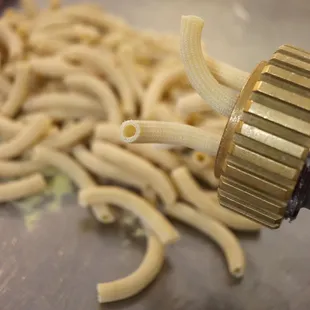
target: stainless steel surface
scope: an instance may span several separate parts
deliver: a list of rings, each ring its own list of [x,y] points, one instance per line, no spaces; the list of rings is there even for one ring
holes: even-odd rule
[[[143,254],[143,245],[135,242],[126,246],[116,227],[104,227],[95,222],[87,212],[77,206],[75,200],[65,198],[60,212],[46,212],[32,231],[27,231],[18,211],[10,206],[0,208],[0,310],[28,309],[35,310],[71,310],[100,309],[96,302],[95,285],[98,281],[108,281],[127,274],[136,268]],[[181,310],[189,309],[200,310],[239,309],[264,310],[276,309],[307,310],[310,305],[310,261],[310,212],[304,211],[293,224],[284,223],[278,231],[263,230],[260,236],[239,235],[246,253],[247,267],[245,278],[241,283],[233,283],[229,278],[222,254],[212,242],[198,233],[177,224],[182,234],[182,241],[167,249],[167,262],[157,281],[142,294],[127,301],[104,306],[105,309],[120,309],[145,310],[160,309]],[[206,20],[204,37],[211,55],[236,66],[249,71],[261,60],[268,58],[279,45],[287,42],[310,50],[310,42],[308,34],[310,23],[310,2],[306,0],[295,1],[279,0],[242,1],[216,0],[212,1],[200,0],[159,0],[155,1],[147,0],[102,1],[108,11],[123,16],[135,26],[178,32],[181,14],[198,14]]]

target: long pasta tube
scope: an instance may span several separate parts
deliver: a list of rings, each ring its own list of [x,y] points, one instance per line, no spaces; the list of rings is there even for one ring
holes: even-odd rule
[[[37,173],[26,177],[3,184],[0,185],[0,202],[7,202],[27,197],[41,192],[45,189],[47,185],[42,175]]]
[[[96,186],[95,181],[91,177],[75,160],[71,158],[67,155],[58,151],[46,147],[40,146],[36,146],[34,149],[32,154],[33,160],[36,160],[58,169],[66,175],[80,188],[87,188]],[[110,209],[104,204],[103,205],[99,204],[93,204],[91,208],[95,208],[99,207],[103,208],[102,212],[105,211],[105,215],[102,213],[102,219],[105,223],[109,223],[114,222],[115,218]]]
[[[195,93],[190,93],[188,94],[180,97],[176,105],[176,109],[180,115],[183,119],[186,119],[190,114],[195,113],[209,112],[212,108],[201,98],[199,94]]]
[[[87,74],[75,75],[70,75],[65,77],[64,81],[66,85],[70,88],[74,90],[79,90],[81,89],[86,91],[97,97],[107,114],[108,121],[115,123],[120,124],[122,120],[122,114],[117,99],[107,83],[104,82],[93,76]]]
[[[103,186],[99,187],[89,188],[79,192],[79,203],[83,206],[102,203],[106,203],[116,205],[126,210],[130,211],[135,215],[156,235],[157,235],[161,242],[165,245],[176,242],[179,238],[179,234],[175,229],[158,210],[151,205],[145,200],[127,190],[111,186]]]
[[[15,136],[20,130],[24,128],[23,124],[20,123],[7,118],[2,116],[0,116],[0,134],[1,140],[6,140],[11,138]]]
[[[10,92],[7,100],[1,108],[0,110],[2,115],[10,117],[14,117],[18,113],[20,108],[24,102],[28,94],[31,81],[31,72],[29,64],[21,64],[17,68],[16,80]]]
[[[106,77],[108,81],[112,83],[118,91],[121,99],[121,103],[124,113],[128,117],[133,117],[136,113],[136,108],[131,88],[127,81],[120,70],[112,63],[107,59],[103,57],[100,52],[88,47],[84,46],[74,46],[63,52],[64,59],[74,60],[78,60],[83,62],[89,67],[97,73]]]
[[[144,190],[147,184],[140,179],[134,175],[106,161],[101,160],[101,159],[89,151],[82,145],[78,145],[72,149],[72,152],[77,161],[82,165],[89,171],[97,176],[102,177],[106,179],[110,179],[117,182],[134,187],[140,190]]]
[[[77,144],[92,134],[95,124],[95,122],[91,119],[85,119],[65,129],[58,133],[56,133],[49,138],[49,137],[42,142],[43,145],[54,148],[58,149],[65,150]]]
[[[61,40],[53,39],[46,37],[35,37],[29,39],[29,44],[33,51],[40,55],[44,55],[44,56],[48,55],[50,56],[58,53],[62,51],[69,46],[69,43]],[[33,66],[37,72],[49,77],[50,73],[48,71],[50,64],[54,59],[50,59],[44,63],[33,62]],[[56,65],[59,66],[52,69],[52,76],[62,76],[63,72],[73,71],[77,68],[68,67],[67,65],[63,66],[61,60],[56,60]]]
[[[90,98],[79,93],[75,92],[66,92],[68,93],[60,92],[52,92],[50,93],[40,94],[29,99],[23,106],[23,110],[27,112],[41,111],[60,110],[67,110],[67,114],[73,113],[75,109],[77,111],[84,111],[85,115],[98,115],[96,116],[104,118],[105,114],[103,108]]]
[[[21,58],[23,53],[23,44],[21,40],[17,34],[12,30],[7,22],[8,21],[2,20],[0,23],[0,40],[5,47],[7,48],[9,57],[10,60],[13,61]]]
[[[153,108],[151,113],[150,114],[149,119],[154,120],[168,122],[177,122],[181,123],[183,122],[182,119],[178,113],[176,113],[174,106],[169,106],[169,104],[163,103],[157,103]]]
[[[160,271],[163,265],[164,261],[164,248],[161,242],[154,234],[149,232],[147,235],[147,247],[146,252],[142,261],[138,269],[126,277],[121,279],[105,283],[101,283],[97,284],[97,288],[98,302],[102,303],[106,303],[125,299],[133,296],[137,294],[147,287],[156,277]]]
[[[151,117],[152,111],[154,107],[160,100],[163,93],[171,84],[185,76],[185,74],[183,66],[178,66],[175,68],[171,68],[161,71],[154,77],[146,91],[143,102],[141,117],[143,119],[147,119]]]
[[[159,196],[165,205],[173,205],[176,199],[176,195],[175,190],[170,180],[166,174],[161,170],[155,167],[147,161],[132,153],[117,146],[108,143],[104,143],[99,141],[93,141],[91,148],[94,153],[100,157],[105,159],[121,168],[126,169],[143,180],[153,188]]]
[[[19,177],[42,171],[45,167],[45,164],[42,163],[37,161],[32,160],[16,161],[12,161],[0,160],[0,178],[10,178]]]
[[[165,213],[170,217],[178,220],[198,230],[204,234],[212,239],[222,250],[225,256],[230,274],[235,278],[239,278],[243,277],[245,268],[245,261],[244,254],[239,242],[232,232],[219,222],[211,217],[210,217],[195,210],[189,206],[183,203],[177,203],[175,206],[169,207],[165,209]]]
[[[120,127],[116,124],[105,122],[101,122],[96,125],[94,135],[95,139],[100,139],[108,141],[119,145],[124,143],[122,142],[120,135]]]
[[[225,224],[229,227],[236,230],[247,231],[255,231],[259,230],[261,226],[256,223],[221,206],[218,203],[214,198],[210,199],[211,196],[202,190],[194,180],[186,167],[180,167],[171,172],[171,177],[175,184],[182,198],[191,203],[204,213]]]
[[[216,156],[221,137],[220,136],[208,133],[199,128],[183,124],[157,121],[146,121],[130,120],[122,123],[121,128],[121,137],[124,142],[131,143],[159,143],[177,145],[190,148],[202,152],[204,152],[211,156]]]
[[[233,108],[237,98],[236,93],[232,90],[220,85],[210,71],[203,55],[201,44],[201,34],[204,23],[201,18],[194,16],[182,16],[181,25],[181,44],[180,51],[182,60],[189,80],[193,87],[198,93],[214,110],[223,115],[229,116]]]
[[[10,91],[12,86],[11,85],[11,84],[7,78],[6,78],[2,75],[0,75],[0,92],[5,96],[7,96],[8,95]]]
[[[26,126],[24,130],[19,131],[17,135],[8,141],[0,144],[0,159],[7,159],[11,158],[16,157],[26,150],[32,146],[41,139],[47,134],[51,123],[49,118],[45,117],[39,117],[33,122]]]

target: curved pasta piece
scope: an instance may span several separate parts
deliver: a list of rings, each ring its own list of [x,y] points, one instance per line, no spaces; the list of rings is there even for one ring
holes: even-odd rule
[[[7,48],[9,57],[10,60],[13,61],[21,58],[23,53],[23,45],[22,41],[19,37],[10,27],[7,21],[3,20],[0,23],[0,40],[5,47]]]
[[[37,172],[41,171],[45,168],[45,164],[42,163],[37,161],[32,160],[16,161],[12,161],[0,160],[0,178],[10,178],[19,177],[31,174]]]
[[[178,113],[176,113],[175,108],[175,107],[165,103],[157,103],[153,108],[151,113],[150,114],[149,119],[154,120],[160,121],[171,122],[182,123],[182,119],[180,118]]]
[[[0,185],[0,202],[10,202],[10,201],[28,197],[28,196],[36,194],[41,192],[45,189],[47,185],[44,178],[41,174],[32,174],[32,175],[16,180],[5,183]]]
[[[95,122],[91,119],[85,119],[69,127],[64,129],[58,133],[56,133],[45,139],[42,143],[43,145],[57,149],[61,149],[62,150],[67,149],[72,146],[77,144],[92,134],[95,124]]]
[[[11,138],[18,134],[20,131],[20,130],[24,129],[24,125],[20,123],[7,118],[2,116],[0,116],[0,134],[1,140],[6,140]]]
[[[75,92],[53,92],[47,93],[40,94],[29,99],[23,106],[23,110],[27,112],[42,111],[47,112],[50,110],[63,110],[67,111],[67,115],[75,111],[84,111],[85,115],[93,115],[104,118],[105,114],[103,108],[99,105],[92,99],[79,93]]]
[[[106,203],[116,205],[121,208],[130,211],[135,215],[156,235],[157,235],[161,242],[165,245],[178,241],[179,235],[175,229],[158,210],[151,205],[145,200],[127,190],[111,186],[101,186],[86,189],[79,192],[78,198],[80,205],[85,206],[95,204]]]
[[[0,159],[7,159],[19,156],[21,154],[26,150],[33,146],[37,142],[45,136],[50,128],[51,122],[49,118],[45,117],[38,117],[35,121],[25,126],[24,130],[19,131],[13,138],[6,142],[0,143]]]
[[[95,139],[100,139],[108,141],[119,145],[124,144],[120,136],[120,129],[119,125],[114,124],[105,122],[101,122],[96,125],[95,130],[95,134],[94,132]]]
[[[150,118],[154,108],[159,101],[160,101],[163,94],[166,89],[177,80],[181,79],[185,76],[185,72],[183,66],[179,66],[160,71],[157,75],[154,76],[147,89],[144,97],[141,116],[142,119],[146,119]]]
[[[34,149],[32,154],[33,160],[39,161],[53,167],[58,169],[70,178],[78,187],[83,189],[97,186],[95,182],[87,172],[73,159],[69,156],[65,154],[55,150],[46,147],[40,146],[36,146]],[[115,218],[110,209],[106,205],[101,203],[97,204],[93,203],[92,208],[102,208],[102,221],[106,223],[110,223],[115,221]],[[103,214],[105,210],[105,215]]]
[[[105,159],[121,168],[126,169],[143,180],[153,188],[159,196],[165,205],[173,205],[176,199],[176,194],[173,186],[168,177],[164,172],[159,169],[155,167],[147,161],[132,153],[117,146],[113,145],[109,143],[105,143],[97,141],[93,141],[91,148],[94,153],[100,157]]]
[[[10,117],[14,117],[19,111],[25,100],[28,95],[31,81],[31,72],[29,64],[21,64],[17,67],[16,78],[14,84],[11,89],[9,93],[7,101],[2,105],[0,110],[2,115]]]
[[[176,105],[176,109],[183,119],[187,119],[188,116],[193,113],[200,113],[207,112],[211,111],[211,107],[201,98],[199,94],[195,93],[190,93],[188,94],[180,97],[177,102]]]
[[[31,67],[34,72],[45,77],[52,78],[61,78],[66,75],[71,74],[75,74],[83,72],[85,72],[85,69],[70,64],[65,61],[59,57],[57,56],[53,56],[55,57],[35,58],[30,60],[29,62]]]
[[[236,92],[219,84],[210,71],[203,55],[201,44],[201,34],[204,23],[201,18],[194,16],[182,16],[181,25],[181,42],[180,53],[189,81],[193,87],[198,93],[214,110],[223,115],[229,116],[235,104],[237,97]]]
[[[12,86],[8,79],[2,75],[0,75],[0,92],[5,96],[7,96],[9,93],[12,87]]]
[[[68,87],[74,90],[78,90],[82,89],[96,96],[99,100],[104,109],[107,113],[107,117],[109,121],[115,123],[120,124],[122,121],[122,114],[117,99],[112,91],[106,82],[102,81],[95,77],[87,74],[79,75],[74,74],[69,76],[65,77],[64,82]]]
[[[180,221],[196,229],[212,239],[222,250],[225,256],[230,274],[235,278],[239,278],[243,277],[245,268],[245,260],[243,251],[239,242],[232,232],[223,225],[210,217],[195,210],[189,206],[183,203],[177,203],[176,205],[165,209],[165,213],[170,217]]]
[[[31,0],[22,0],[20,1],[23,12],[25,13],[27,17],[32,18],[33,18],[38,15],[39,11],[39,10],[38,6],[37,6],[35,1]]]
[[[98,176],[116,181],[121,183],[127,185],[134,187],[140,190],[144,190],[146,186],[145,182],[144,182],[134,175],[119,167],[106,161],[102,160],[95,155],[89,151],[82,145],[78,145],[72,149],[72,153],[78,162],[82,165],[89,171]]]
[[[127,143],[157,143],[170,144],[186,147],[202,152],[204,152],[211,156],[216,156],[221,138],[220,136],[208,133],[199,128],[183,124],[169,122],[153,121],[146,121],[130,120],[122,123],[121,128],[121,139]]]
[[[200,188],[191,175],[186,167],[179,167],[172,172],[171,176],[182,198],[196,206],[200,210],[204,213],[225,224],[229,227],[236,230],[245,231],[258,231],[261,227],[260,225],[219,205],[218,201],[216,201],[215,197],[211,195],[204,191],[200,189]]]
[[[58,53],[62,51],[69,46],[69,43],[61,40],[53,39],[46,37],[31,37],[28,42],[33,51],[44,56],[49,55],[53,55]],[[49,76],[51,73],[48,72],[49,67],[54,58],[52,59],[49,58],[48,61],[42,63],[38,62],[33,62],[33,65],[36,69],[38,73]],[[76,70],[75,68],[70,67],[66,64],[62,66],[62,61],[55,60],[57,67],[52,70],[52,76],[62,76],[63,71],[68,72]]]
[[[97,284],[97,290],[98,302],[102,303],[106,303],[125,299],[136,295],[148,286],[156,277],[159,273],[163,265],[165,256],[164,255],[164,247],[160,241],[156,236],[151,233],[147,233],[147,247],[146,252],[142,261],[138,269],[126,277],[121,279],[105,283],[101,283]]]
[[[78,60],[84,63],[94,71],[99,74],[105,76],[110,83],[114,85],[118,92],[121,100],[122,109],[127,117],[133,117],[136,113],[136,108],[131,88],[120,70],[112,63],[107,59],[102,56],[100,52],[94,49],[85,46],[77,45],[64,51],[63,56],[65,59],[74,60]]]

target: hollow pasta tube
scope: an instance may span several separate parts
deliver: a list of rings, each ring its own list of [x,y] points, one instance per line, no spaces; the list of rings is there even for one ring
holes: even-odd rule
[[[37,172],[41,171],[45,168],[45,164],[42,163],[37,161],[29,160],[10,161],[6,160],[0,160],[0,178],[10,178],[19,177],[31,174]]]
[[[92,151],[101,158],[103,158],[112,163],[123,169],[126,169],[143,180],[153,188],[162,200],[165,205],[169,205],[174,204],[176,199],[176,195],[175,190],[168,176],[161,170],[157,168],[150,163],[146,160],[130,152],[119,147],[106,142],[94,141],[91,147]]]
[[[0,144],[0,159],[7,159],[18,156],[28,149],[41,139],[47,134],[51,124],[50,119],[44,116],[45,117],[40,117],[36,118],[32,124],[26,125],[24,130],[19,131],[16,136],[11,139]]]
[[[69,156],[65,154],[55,150],[42,146],[36,146],[32,153],[33,160],[41,161],[47,165],[58,169],[66,175],[80,188],[85,188],[92,187],[96,186],[95,182],[87,172],[73,159]],[[92,208],[102,207],[106,214],[102,216],[104,223],[109,223],[114,222],[115,218],[110,209],[105,205],[97,205],[95,203]]]
[[[180,52],[186,73],[191,84],[198,93],[214,110],[223,115],[229,116],[235,104],[237,97],[236,92],[219,84],[210,71],[203,55],[201,44],[201,34],[204,23],[201,18],[194,16],[182,16],[181,23],[181,29]]]
[[[210,199],[213,195],[209,195],[201,189],[192,177],[190,173],[186,167],[180,167],[171,172],[171,177],[175,184],[182,198],[191,203],[198,209],[204,213],[210,216],[231,228],[236,230],[245,231],[255,231],[259,230],[261,226],[256,223],[221,206],[219,204],[214,198]]]
[[[142,261],[138,269],[126,277],[121,279],[105,283],[101,283],[97,284],[97,290],[98,302],[102,303],[106,303],[125,299],[136,295],[148,286],[156,277],[159,273],[163,265],[164,261],[164,247],[158,237],[149,231],[147,234],[147,247],[146,252]]]
[[[79,75],[75,74],[71,75],[65,77],[64,82],[69,88],[76,90],[84,90],[96,96],[100,102],[104,109],[107,114],[107,118],[110,122],[120,124],[122,121],[122,114],[119,105],[118,101],[113,92],[106,82],[102,81],[95,77],[87,74],[81,74]]]
[[[112,186],[102,186],[85,189],[79,192],[78,200],[81,205],[84,206],[95,204],[106,203],[115,205],[131,212],[135,215],[156,235],[157,235],[161,242],[165,245],[178,241],[179,235],[176,230],[162,214],[145,200],[137,195],[127,190]]]
[[[196,229],[212,239],[219,246],[223,252],[225,256],[230,274],[235,278],[239,278],[243,277],[245,268],[245,259],[243,251],[239,242],[232,232],[228,229],[222,224],[213,218],[201,213],[189,206],[184,203],[175,203],[177,205],[166,208],[165,212],[168,216],[172,218],[180,221]]]
[[[0,185],[0,202],[10,202],[10,201],[28,197],[28,196],[36,194],[41,192],[45,189],[47,185],[42,175],[37,173],[29,176],[24,177],[17,180],[11,181]]]
[[[216,156],[221,137],[218,135],[210,134],[198,128],[188,125],[177,123],[154,121],[147,121],[129,120],[122,123],[121,128],[121,137],[124,142],[131,143],[160,143],[187,147],[197,151],[204,152],[211,156]]]
[[[0,134],[1,140],[5,140],[13,137],[22,129],[24,129],[24,125],[18,122],[2,116],[0,116]]]

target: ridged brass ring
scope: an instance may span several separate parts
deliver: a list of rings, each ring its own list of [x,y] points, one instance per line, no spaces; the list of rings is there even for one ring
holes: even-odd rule
[[[285,44],[277,50],[269,61],[260,63],[251,75],[248,81],[241,92],[234,109],[228,122],[221,141],[216,160],[215,173],[220,179],[218,193],[220,204],[271,228],[278,228],[285,217],[291,218],[296,215],[296,211],[288,208],[290,201],[298,183],[308,155],[310,146],[310,54],[302,50]]]

